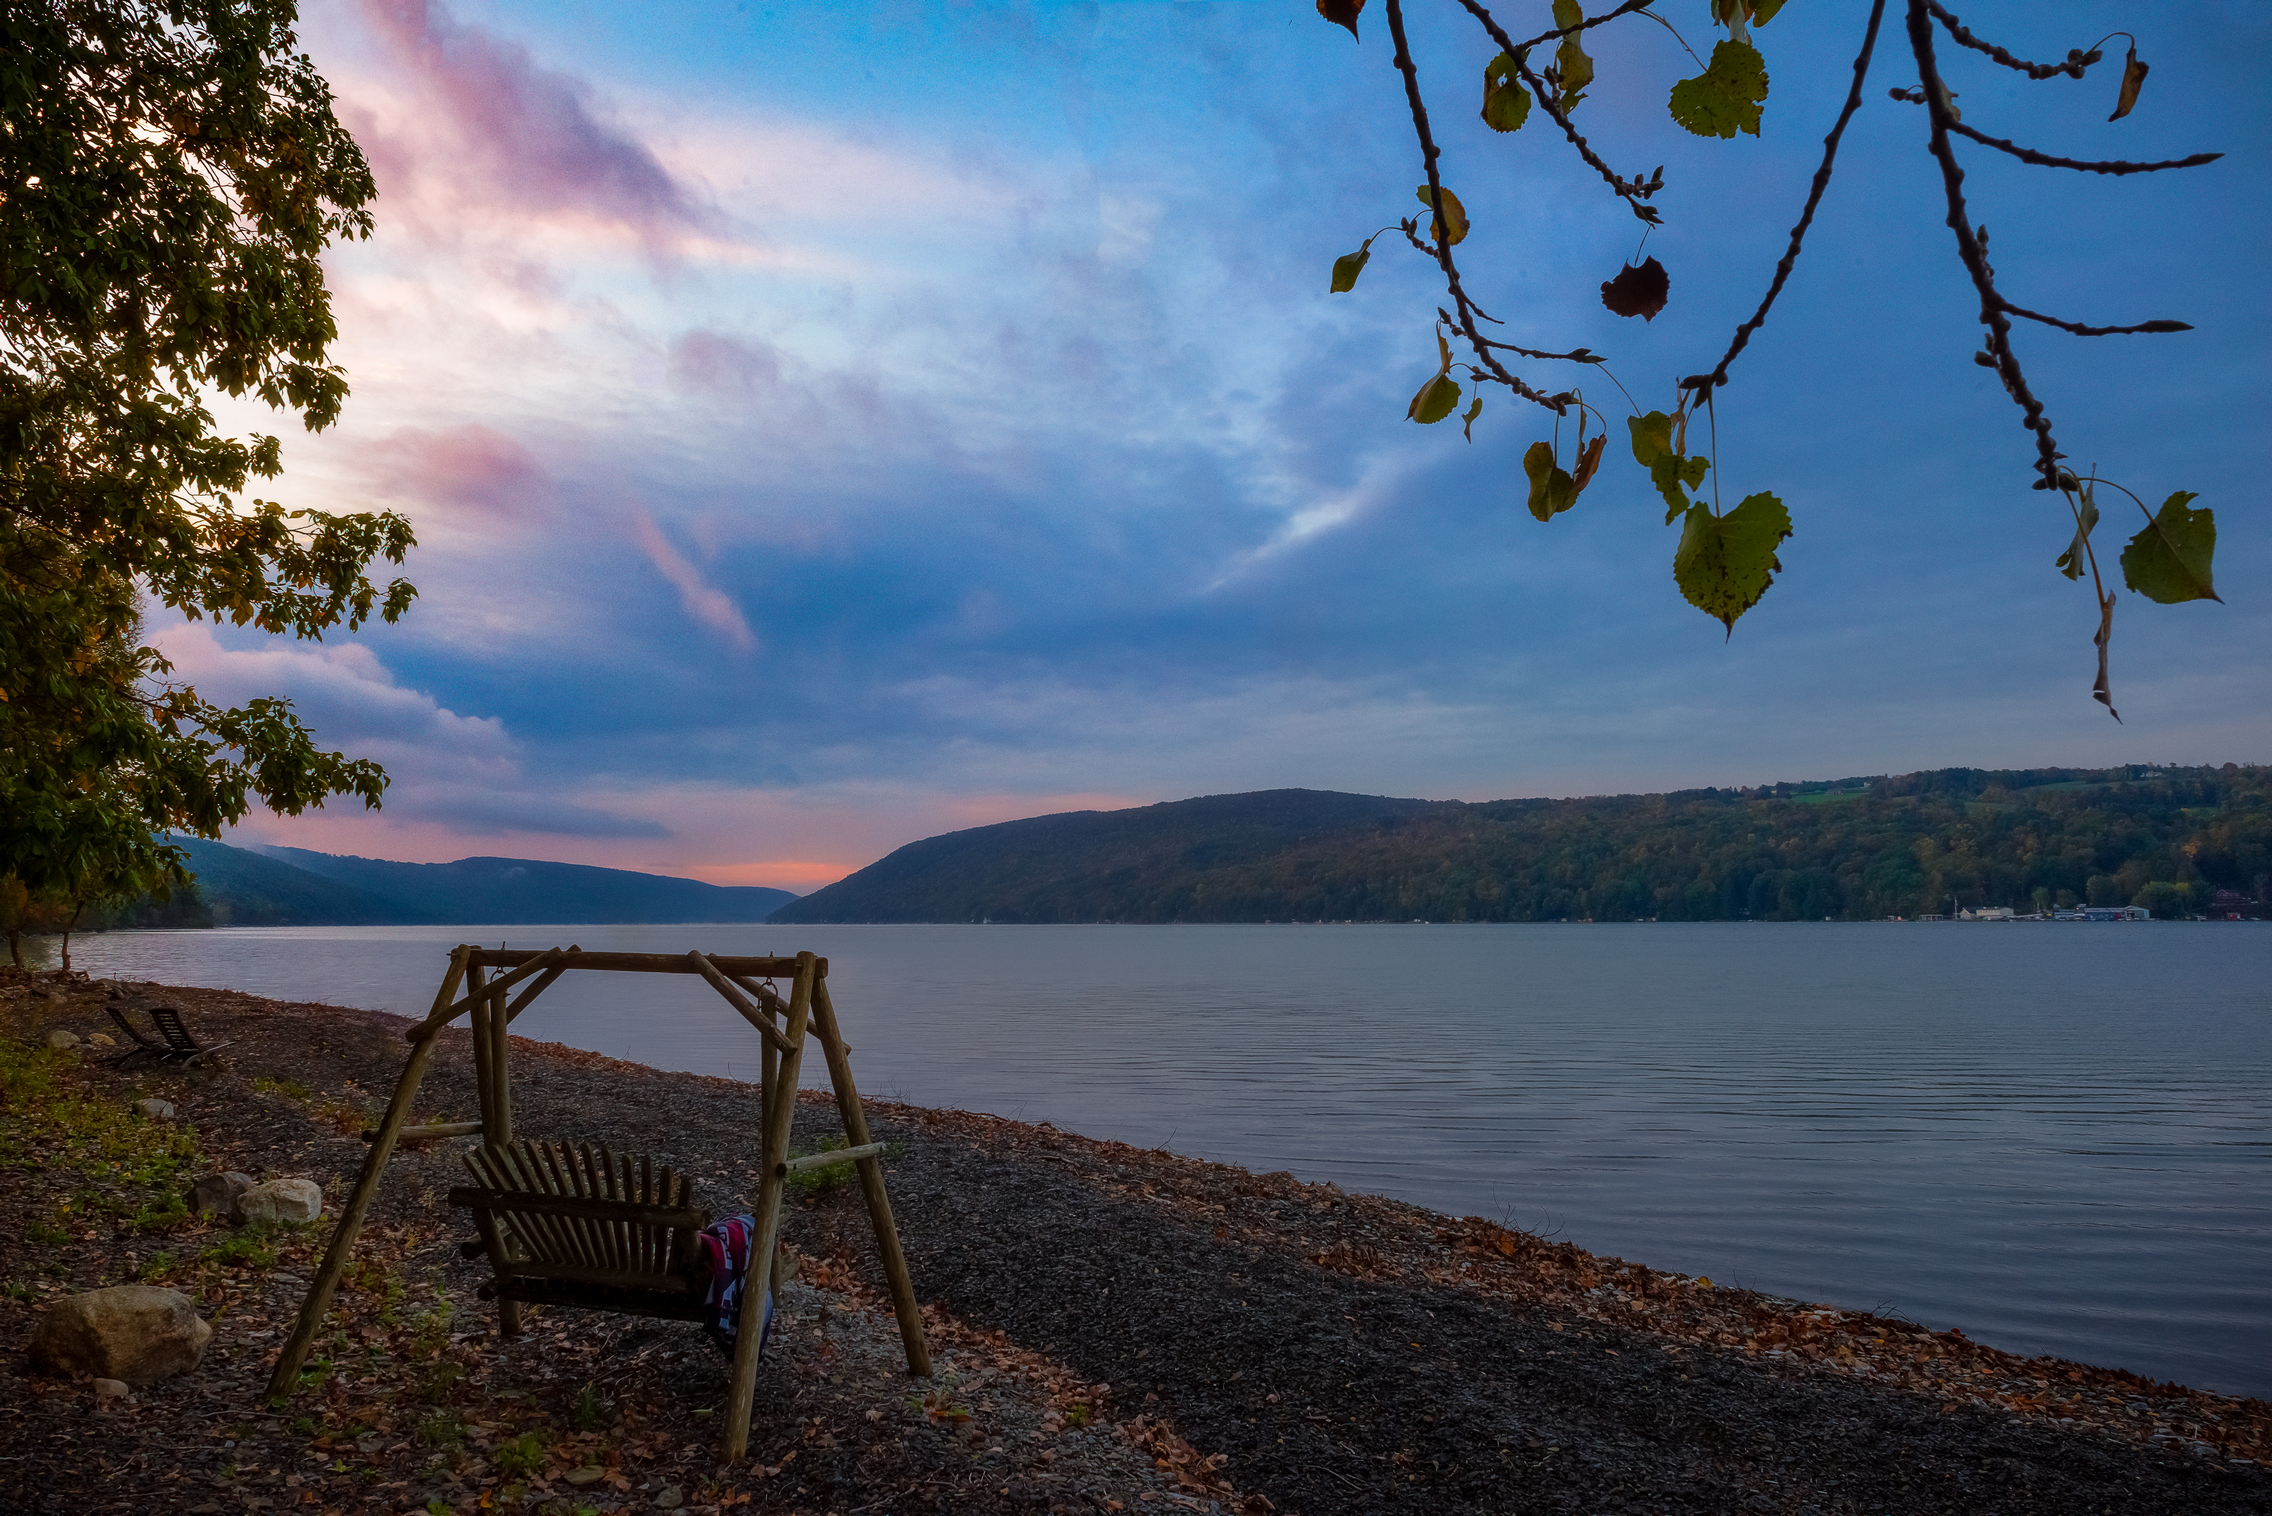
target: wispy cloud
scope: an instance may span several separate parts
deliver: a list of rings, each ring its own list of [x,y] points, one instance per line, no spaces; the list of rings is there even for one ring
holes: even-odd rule
[[[607,115],[590,86],[576,77],[539,66],[525,48],[455,19],[437,0],[364,0],[362,11],[372,35],[391,52],[398,93],[365,129],[366,146],[380,174],[436,212],[420,220],[429,235],[440,230],[448,213],[478,208],[521,218],[569,217],[623,228],[657,250],[684,236],[713,236],[722,218],[667,171],[647,146]]]
[[[756,652],[758,643],[740,609],[728,595],[707,583],[699,570],[676,550],[644,509],[633,508],[632,519],[638,541],[655,569],[676,588],[686,613],[718,633],[735,651],[746,654]]]

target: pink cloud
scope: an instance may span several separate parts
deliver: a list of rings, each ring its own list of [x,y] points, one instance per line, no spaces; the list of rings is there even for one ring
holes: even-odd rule
[[[377,483],[392,493],[473,517],[497,521],[520,521],[534,515],[552,503],[551,482],[532,452],[514,440],[478,423],[437,431],[405,426],[364,449]]]
[[[683,608],[691,616],[721,634],[735,650],[748,654],[757,650],[758,642],[737,605],[723,592],[705,582],[699,570],[677,551],[644,510],[634,510],[632,519],[639,542],[657,571],[679,591]]]
[[[589,89],[569,75],[540,67],[524,48],[457,21],[435,0],[363,0],[363,15],[416,96],[366,144],[383,189],[393,193],[409,180],[441,180],[446,198],[538,214],[564,212],[626,227],[653,245],[712,228],[717,216],[693,198],[640,140],[602,119]]]

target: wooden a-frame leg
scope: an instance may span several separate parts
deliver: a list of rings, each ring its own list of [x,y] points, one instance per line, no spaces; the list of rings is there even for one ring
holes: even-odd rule
[[[911,1376],[929,1377],[931,1369],[925,1335],[911,1277],[892,1214],[879,1158],[860,1158],[856,1165],[892,1297]],[[853,1080],[847,1049],[840,1034],[825,980],[815,985],[813,1017],[831,1077],[848,1142],[855,1147],[869,1146],[873,1142]]]
[[[787,1020],[786,1037],[791,1049],[780,1057],[777,1073],[765,1091],[764,1154],[752,1254],[741,1297],[729,1398],[725,1459],[732,1463],[747,1455],[759,1347],[764,1320],[764,1299],[771,1283],[781,1198],[786,1178],[781,1167],[787,1155],[802,1048],[817,978],[817,961],[813,953],[800,953]]]
[[[484,993],[484,970],[477,965],[468,969],[469,1029],[473,1047],[476,1088],[484,1147],[501,1150],[511,1142],[510,1112],[504,1092],[506,1076],[498,1051],[507,1015],[502,993],[493,996]],[[500,1297],[498,1301],[500,1338],[516,1338],[520,1329],[520,1303]]]
[[[406,1122],[441,1027],[430,1024],[414,1044],[380,1126],[371,1143],[356,1184],[335,1228],[328,1249],[304,1299],[296,1324],[281,1353],[267,1390],[269,1398],[283,1398],[293,1387],[347,1263],[381,1175],[392,1154],[397,1135]],[[470,946],[456,949],[430,1016],[439,1016],[448,1007],[465,972]]]

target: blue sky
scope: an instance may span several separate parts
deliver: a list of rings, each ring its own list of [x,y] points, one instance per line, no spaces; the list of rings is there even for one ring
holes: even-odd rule
[[[1724,499],[1771,489],[1796,519],[1783,577],[1730,638],[1677,595],[1661,505],[1621,441],[1577,509],[1542,527],[1525,511],[1520,456],[1553,419],[1491,392],[1472,443],[1403,414],[1435,363],[1433,268],[1386,236],[1355,293],[1325,293],[1332,260],[1416,206],[1421,171],[1377,4],[1357,45],[1305,3],[1086,6],[523,5],[314,4],[303,32],[379,176],[378,234],[328,260],[354,399],[339,427],[285,437],[286,503],[408,512],[421,599],[404,623],[314,648],[196,625],[160,632],[181,673],[214,697],[287,692],[325,740],[384,760],[397,779],[385,811],[254,819],[236,837],[419,860],[504,852],[810,890],[915,837],[1013,816],[1287,785],[1469,799],[1730,784],[1944,766],[2272,759],[2272,536],[2248,472],[2269,399],[2264,263],[2272,12],[2252,5],[1968,5],[1967,23],[2045,58],[2127,24],[2153,70],[2135,115],[2109,125],[2115,71],[2034,84],[1942,45],[1968,124],[2078,157],[2230,155],[2209,168],[2129,180],[2021,167],[1967,144],[1968,190],[2012,298],[2093,323],[2185,318],[2192,334],[2086,340],[2028,326],[2016,340],[2068,453],[2154,501],[2181,487],[2218,512],[2221,606],[2121,600],[2113,662],[2120,728],[2092,702],[2091,596],[2051,568],[2071,531],[2056,500],[2027,488],[2031,439],[1986,370],[1918,108],[1885,97],[1915,74],[1895,15],[1800,270],[1717,406]],[[1413,36],[1454,187],[1476,224],[1461,252],[1470,290],[1525,345],[1594,348],[1645,408],[1669,406],[1673,377],[1708,368],[1763,289],[1842,97],[1866,6],[1795,0],[1758,37],[1773,83],[1760,138],[1696,140],[1665,118],[1665,91],[1696,68],[1667,31],[1636,19],[1595,32],[1599,77],[1577,120],[1613,165],[1666,171],[1648,251],[1671,271],[1671,304],[1650,324],[1610,315],[1595,292],[1636,250],[1639,227],[1537,115],[1509,137],[1475,119],[1489,47],[1451,4],[1414,5]],[[1540,364],[1523,372],[1623,416],[1626,400],[1599,374]],[[1657,9],[1707,54],[1704,0],[1664,0]],[[2105,491],[2107,565],[2139,518]],[[1551,23],[1540,0],[1501,13],[1533,32]]]

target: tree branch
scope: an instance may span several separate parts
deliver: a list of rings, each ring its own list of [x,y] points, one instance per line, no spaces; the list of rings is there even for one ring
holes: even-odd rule
[[[1980,320],[1987,329],[1987,352],[2006,389],[2024,413],[2023,425],[2036,435],[2041,488],[2057,488],[2059,455],[2043,405],[2032,393],[2010,345],[2010,325],[1983,248],[1971,222],[1963,193],[1964,174],[1948,141],[1952,123],[1945,86],[1938,73],[1932,34],[1931,0],[1910,0],[1907,24],[1930,119],[1929,151],[1940,167],[1949,211],[1946,223],[1955,235],[1960,258],[1981,298]]]
[[[1951,129],[1964,136],[2037,166],[2055,167],[2113,175],[2154,172],[2206,165],[2225,156],[2220,152],[2198,153],[2182,159],[2153,162],[2075,160],[2046,154],[1985,134],[1952,119]]]
[[[1650,225],[1661,224],[1661,217],[1654,208],[1640,203],[1662,186],[1661,175],[1651,183],[1637,177],[1629,181],[1618,176],[1591,148],[1583,134],[1579,134],[1542,81],[1528,67],[1526,53],[1531,45],[1563,34],[1553,31],[1530,43],[1516,45],[1477,0],[1461,0],[1462,5],[1506,52],[1535,99],[1560,128],[1584,161],[1594,168],[1621,198],[1625,198],[1641,220]],[[1642,8],[1630,0],[1590,25]]]
[[[1404,27],[1400,0],[1386,0],[1385,10],[1395,48],[1395,63],[1403,79],[1414,126],[1421,144],[1433,218],[1431,230],[1441,229],[1441,235],[1431,236],[1431,250],[1443,272],[1458,313],[1457,326],[1469,342],[1484,368],[1518,395],[1563,415],[1569,402],[1540,393],[1500,365],[1474,323],[1474,306],[1465,293],[1451,251],[1449,234],[1450,220],[1444,213],[1443,194],[1437,162],[1441,151],[1435,144]]]
[[[2000,46],[1979,37],[1970,31],[1938,0],[1925,0],[1925,8],[1947,28],[1952,38],[1961,45],[1982,53],[1998,63],[2026,74],[2032,79],[2043,80],[2063,74],[2079,80],[2095,58],[2073,56],[2066,62],[2058,64],[2039,64],[2020,59]]]
[[[2159,319],[2131,325],[2115,326],[2091,326],[2068,321],[2020,307],[1998,296],[1998,305],[2004,312],[2061,329],[2080,336],[2097,336],[2131,334],[2159,334],[2194,330],[2191,324],[2173,320]]]
[[[1882,19],[1885,0],[1874,0],[1862,46],[1853,65],[1853,80],[1846,103],[1826,139],[1824,157],[1814,177],[1801,217],[1791,231],[1788,248],[1777,266],[1770,287],[1753,316],[1737,329],[1729,349],[1700,387],[1706,390],[1726,383],[1727,370],[1765,320],[1796,264],[1805,236],[1833,174],[1835,160],[1844,130],[1857,110]]]
[[[1626,0],[1615,8],[1597,17],[1583,20],[1576,26],[1547,31],[1517,46],[1508,42],[1496,29],[1487,13],[1479,5],[1469,4],[1465,7],[1492,29],[1494,37],[1512,57],[1537,46],[1605,24],[1626,14],[1647,9],[1656,0]]]

